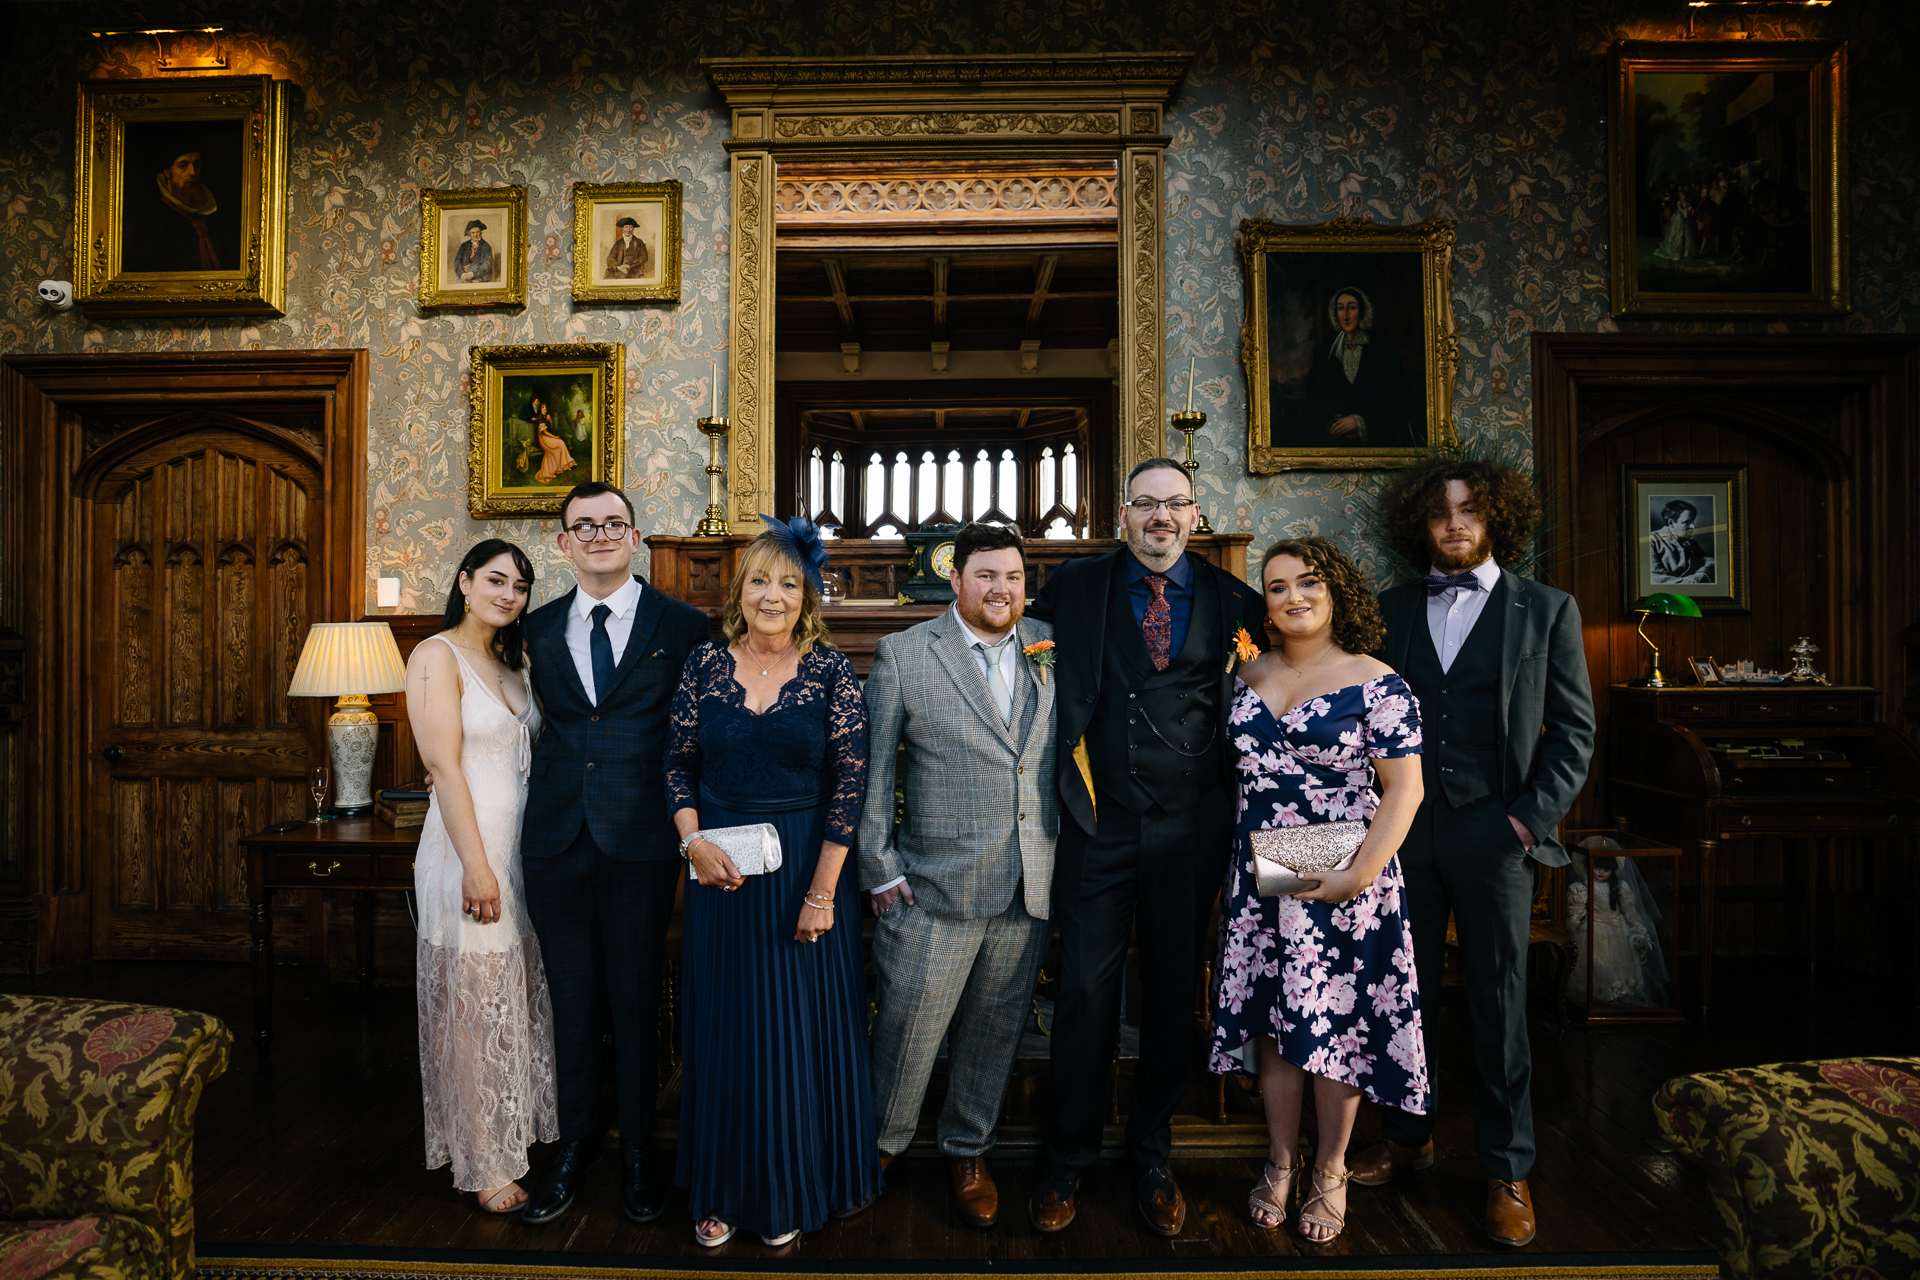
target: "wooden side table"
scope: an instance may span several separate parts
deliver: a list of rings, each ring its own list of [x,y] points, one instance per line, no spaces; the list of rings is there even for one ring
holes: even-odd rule
[[[414,884],[413,864],[418,842],[418,829],[397,830],[369,814],[277,833],[256,833],[239,841],[246,853],[252,953],[256,1049],[264,1056],[271,1036],[273,943],[271,906],[274,890],[282,888],[349,890],[354,892],[357,975],[364,988],[373,983],[373,890],[410,890]]]

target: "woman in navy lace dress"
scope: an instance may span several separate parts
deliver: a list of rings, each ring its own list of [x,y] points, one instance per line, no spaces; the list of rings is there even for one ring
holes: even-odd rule
[[[1227,722],[1239,757],[1239,839],[1225,884],[1210,1066],[1214,1072],[1257,1072],[1270,1136],[1269,1162],[1248,1203],[1254,1224],[1272,1230],[1284,1222],[1295,1178],[1305,1184],[1297,1228],[1310,1242],[1327,1243],[1343,1229],[1346,1205],[1345,1153],[1363,1092],[1380,1104],[1424,1114],[1429,1092],[1403,875],[1396,855],[1423,797],[1419,706],[1401,676],[1368,655],[1384,639],[1380,615],[1365,576],[1332,542],[1310,538],[1280,542],[1266,552],[1261,573],[1269,614],[1281,644],[1242,669]],[[1289,896],[1259,897],[1248,832],[1351,820],[1366,822],[1367,834],[1347,869],[1318,874],[1311,889]],[[1296,1163],[1301,1111],[1310,1081],[1318,1122],[1318,1151],[1306,1178]]]
[[[814,525],[766,520],[771,528],[746,548],[731,586],[723,626],[727,643],[708,642],[689,655],[674,702],[666,774],[668,799],[697,883],[688,884],[683,911],[683,1082],[676,1182],[687,1190],[698,1244],[715,1247],[743,1226],[775,1247],[866,1207],[879,1192],[880,1173],[867,1042],[858,893],[846,857],[865,795],[867,728],[861,690],[849,659],[825,645],[820,569],[827,559]],[[766,875],[742,876],[723,851],[697,831],[772,822],[781,837],[783,865]]]

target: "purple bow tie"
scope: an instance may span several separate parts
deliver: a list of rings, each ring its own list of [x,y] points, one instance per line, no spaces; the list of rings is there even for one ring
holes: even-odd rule
[[[1469,571],[1450,576],[1433,573],[1426,575],[1423,579],[1429,597],[1436,596],[1451,588],[1470,590],[1485,590],[1484,585],[1473,572]]]

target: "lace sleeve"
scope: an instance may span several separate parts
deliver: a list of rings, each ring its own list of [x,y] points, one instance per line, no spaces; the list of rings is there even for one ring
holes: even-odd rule
[[[830,665],[824,675],[827,686],[828,757],[825,771],[830,781],[830,799],[826,823],[826,838],[836,843],[851,845],[859,822],[866,788],[868,737],[866,709],[857,676],[845,655],[835,651],[830,654]]]
[[[668,743],[664,773],[668,814],[683,808],[697,808],[700,779],[700,758],[698,714],[700,694],[706,668],[712,657],[713,643],[707,642],[695,648],[685,662],[670,710]]]

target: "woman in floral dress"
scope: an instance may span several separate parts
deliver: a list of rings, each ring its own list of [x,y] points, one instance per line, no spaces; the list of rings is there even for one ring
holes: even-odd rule
[[[1239,755],[1239,841],[1225,884],[1210,1063],[1213,1072],[1248,1071],[1258,1074],[1270,1135],[1269,1162],[1248,1203],[1254,1225],[1275,1230],[1284,1220],[1296,1174],[1300,1115],[1308,1078],[1312,1078],[1320,1142],[1297,1223],[1302,1236],[1316,1243],[1331,1241],[1345,1225],[1346,1151],[1362,1092],[1380,1104],[1424,1114],[1429,1092],[1410,930],[1397,851],[1422,800],[1419,707],[1402,678],[1366,654],[1380,646],[1383,628],[1369,581],[1335,545],[1318,537],[1279,542],[1267,551],[1260,576],[1279,646],[1242,669],[1228,723]],[[1306,892],[1267,899],[1257,895],[1249,831],[1358,819],[1369,823],[1367,836],[1347,869],[1327,872]]]

